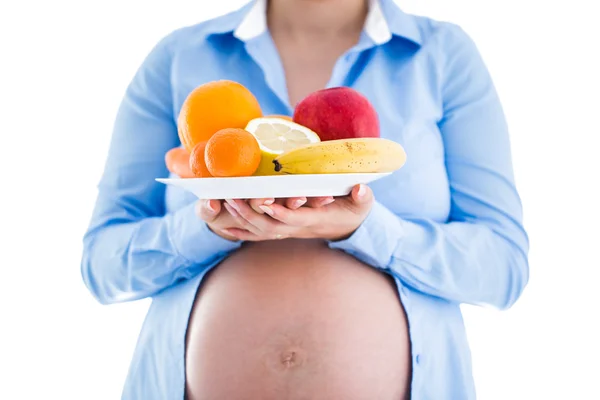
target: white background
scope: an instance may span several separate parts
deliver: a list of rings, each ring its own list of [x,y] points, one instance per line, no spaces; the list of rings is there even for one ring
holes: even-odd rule
[[[171,30],[221,14],[245,3],[241,0],[129,0],[79,1],[16,0],[0,2],[0,295],[0,399],[118,399],[148,301],[111,306],[98,305],[86,290],[80,277],[81,240],[90,216],[117,106],[136,68],[156,41]],[[579,399],[600,399],[600,316],[598,294],[600,232],[600,157],[599,153],[600,65],[598,61],[600,26],[588,0],[544,2],[540,1],[400,0],[404,10],[458,23],[474,38],[488,64],[502,99],[511,129],[517,183],[523,199],[526,226],[531,237],[531,281],[520,301],[509,311],[499,312],[469,307],[464,309],[471,344],[478,395],[482,400]]]

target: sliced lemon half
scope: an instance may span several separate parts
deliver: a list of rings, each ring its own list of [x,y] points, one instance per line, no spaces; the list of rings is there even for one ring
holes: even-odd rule
[[[257,170],[253,175],[276,175],[281,173],[275,172],[273,161],[277,156],[289,150],[308,144],[320,142],[320,138],[315,132],[308,128],[289,120],[276,117],[262,117],[251,120],[247,125],[245,129],[253,135],[258,141],[261,151],[261,162]]]

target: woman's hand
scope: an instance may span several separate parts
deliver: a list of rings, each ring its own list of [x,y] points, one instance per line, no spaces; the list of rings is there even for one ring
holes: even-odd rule
[[[295,208],[291,209],[277,202],[266,201],[257,205],[257,201],[227,200],[224,206],[238,226],[224,229],[224,233],[239,240],[251,241],[290,238],[319,238],[331,240],[340,240],[349,237],[362,223],[370,211],[374,200],[372,192],[367,185],[357,185],[348,196],[338,198],[333,202],[315,207],[311,203],[324,201],[320,199],[307,199],[308,207],[301,207],[297,199],[293,199]]]
[[[227,233],[226,229],[234,229],[232,228],[243,230],[243,227],[236,221],[234,217],[225,210],[222,206],[223,202],[220,200],[199,200],[196,204],[196,213],[208,226],[213,233],[225,239],[233,241],[237,241],[237,238]]]
[[[248,240],[257,241],[274,239],[263,235],[257,235],[250,231],[244,228],[243,220],[234,217],[235,210],[228,212],[222,206],[229,207],[229,205],[220,200],[199,200],[196,207],[196,212],[199,217],[206,222],[209,228],[216,234],[221,237],[231,241],[244,240]],[[247,202],[242,202],[250,205],[256,213],[263,214],[262,206],[269,206],[275,204],[282,206],[290,210],[294,210],[304,205],[312,207],[320,207],[329,204],[335,200],[331,197],[320,197],[308,199],[304,197],[274,200],[276,199],[253,199]],[[230,231],[241,233],[243,234],[243,239],[231,234]]]

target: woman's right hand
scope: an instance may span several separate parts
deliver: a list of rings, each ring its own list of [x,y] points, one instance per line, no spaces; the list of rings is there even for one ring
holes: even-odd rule
[[[209,229],[217,235],[225,239],[232,241],[238,241],[238,239],[231,235],[227,234],[224,230],[232,228],[243,229],[243,228],[227,210],[223,206],[223,200],[199,200],[196,205],[196,214],[208,225]]]

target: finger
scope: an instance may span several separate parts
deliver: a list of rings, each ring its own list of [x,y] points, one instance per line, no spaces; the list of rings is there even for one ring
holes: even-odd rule
[[[263,199],[249,199],[248,203],[252,209],[256,212],[260,214],[264,214],[264,212],[260,208],[261,205],[270,205],[274,203],[275,199],[271,198],[267,198]]]
[[[222,228],[217,228],[217,227],[210,224],[207,224],[207,225],[211,231],[218,235],[227,240],[233,241],[237,241],[238,239],[227,232],[227,230]]]
[[[348,195],[339,197],[336,201],[336,204],[345,209],[357,215],[362,215],[370,210],[374,200],[374,196],[371,189],[367,185],[361,184],[353,187],[351,191]]]
[[[374,196],[372,191],[367,185],[361,184],[354,187],[351,192],[351,198],[353,203],[357,208],[359,210],[369,207],[374,200]]]
[[[232,206],[233,200],[227,200],[223,205],[228,212],[231,216],[236,224],[241,228],[246,230],[258,236],[262,232],[258,228],[249,222],[249,221],[242,217],[238,211],[238,205]]]
[[[324,197],[314,197],[308,198],[308,202],[307,200],[306,206],[314,208],[318,208],[332,203],[336,200],[331,196],[326,196]]]
[[[236,228],[229,228],[220,230],[226,235],[230,236],[238,240],[245,241],[257,241],[264,240],[260,236],[256,235],[251,232],[244,229]]]
[[[196,204],[196,214],[203,220],[208,223],[213,222],[217,218],[221,211],[221,202],[217,200],[199,200]]]
[[[281,234],[277,234],[272,237],[268,237],[263,235],[256,235],[248,231],[242,229],[236,228],[229,228],[223,230],[227,235],[231,235],[233,237],[237,240],[246,241],[256,241],[279,240],[287,238],[289,237]]]
[[[238,214],[252,226],[258,229],[261,235],[271,238],[278,234],[284,234],[288,229],[284,226],[279,221],[273,220],[270,216],[256,213],[247,203],[239,201],[233,200]],[[264,212],[269,209],[270,206],[266,205],[260,205],[259,208]],[[257,230],[245,228],[253,232],[258,234]],[[233,206],[228,201],[228,205]]]
[[[288,208],[282,205],[276,203],[270,206],[262,206],[263,211],[284,226],[293,227],[306,227],[317,223],[322,216],[324,208],[310,208],[304,207],[294,210]]]
[[[285,199],[285,203],[284,203],[287,208],[294,210],[299,208],[304,205],[307,201],[307,197],[292,197],[294,198],[289,198]]]

